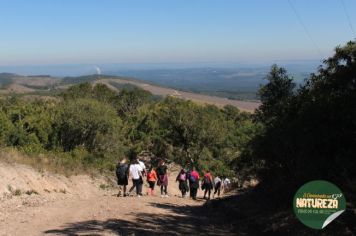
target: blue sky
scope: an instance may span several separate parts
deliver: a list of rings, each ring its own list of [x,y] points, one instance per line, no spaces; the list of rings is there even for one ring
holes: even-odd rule
[[[0,66],[10,65],[43,64],[65,64],[88,63],[94,64],[113,63],[228,63],[232,62],[243,63],[273,62],[287,60],[319,60],[331,54],[334,47],[355,38],[356,22],[356,0],[290,0],[309,33],[309,37],[288,1],[289,0],[129,0],[3,0],[0,3]],[[342,4],[347,8],[349,22]]]

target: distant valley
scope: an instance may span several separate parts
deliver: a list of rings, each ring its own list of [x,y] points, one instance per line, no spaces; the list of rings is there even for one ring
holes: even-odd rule
[[[259,86],[267,82],[264,79],[270,70],[270,66],[249,66],[251,67],[227,68],[218,68],[214,67],[200,68],[195,68],[181,69],[183,68],[173,69],[133,69],[113,71],[108,70],[106,73],[112,75],[120,75],[138,78],[142,80],[162,86],[181,90],[189,92],[199,93],[227,98],[232,99],[254,101],[259,100],[257,93]],[[294,79],[297,84],[301,84],[306,77],[316,68],[315,64],[300,65],[288,64],[286,67]]]
[[[172,96],[180,98],[194,101],[201,104],[210,104],[222,107],[226,105],[232,105],[237,107],[242,110],[252,112],[259,106],[259,102],[234,100],[220,97],[182,91],[152,84],[143,81],[128,77],[101,75],[92,75],[73,77],[58,78],[47,75],[28,76],[24,76],[8,73],[0,73],[0,85],[1,83],[0,95],[13,94],[19,94],[22,96],[34,97],[35,96],[46,96],[46,97],[55,95],[75,84],[87,82],[94,83],[101,83],[106,85],[113,90],[118,91],[124,88],[137,87],[148,91],[160,97]]]
[[[252,101],[259,100],[257,92],[261,84],[267,82],[264,80],[270,69],[271,64],[257,65],[219,64],[195,64],[191,65],[185,64],[102,64],[98,65],[50,65],[38,67],[34,66],[24,66],[0,67],[0,71],[7,71],[27,75],[36,75],[34,74],[49,75],[63,79],[62,82],[68,81],[71,83],[80,81],[91,80],[86,75],[97,73],[99,67],[101,73],[107,75],[120,78],[129,78],[133,80],[182,91],[209,95],[237,100]],[[292,76],[297,84],[302,83],[304,79],[308,77],[311,72],[315,71],[320,62],[316,61],[307,61],[295,62],[278,62],[279,65],[285,67]],[[0,86],[8,83],[9,79],[9,74],[3,74]],[[72,77],[65,77],[68,75],[72,75]]]

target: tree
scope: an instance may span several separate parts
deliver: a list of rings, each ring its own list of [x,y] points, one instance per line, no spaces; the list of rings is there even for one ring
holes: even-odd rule
[[[8,117],[7,117],[6,113],[1,110],[0,111],[0,145],[5,145],[9,143],[9,140],[8,140],[11,133],[13,132],[14,128],[12,123]]]
[[[64,92],[61,95],[64,99],[65,100],[67,101],[80,98],[88,98],[92,97],[92,86],[91,84],[87,82],[88,83],[83,83],[76,85],[74,85],[69,88]]]
[[[158,117],[162,136],[173,148],[173,155],[178,163],[184,165],[188,162],[192,162],[198,169],[201,168],[214,165],[214,160],[222,157],[217,156],[219,148],[223,143],[226,136],[227,128],[224,122],[224,117],[222,112],[215,106],[199,106],[190,101],[185,101],[180,99],[168,98],[160,105],[159,115]],[[213,160],[211,161],[202,161],[205,160]]]
[[[106,138],[107,137],[116,133],[116,132],[120,132],[121,120],[116,114],[114,108],[109,105],[90,99],[78,99],[64,104],[63,109],[59,118],[59,129],[61,144],[66,152],[72,150],[77,146],[83,146],[90,151],[101,149],[101,146],[107,146],[105,141],[111,140]]]
[[[261,86],[261,87],[258,93],[262,102],[261,106],[257,109],[256,114],[259,121],[266,123],[271,123],[279,117],[283,115],[288,104],[290,100],[293,95],[293,91],[295,87],[295,83],[292,83],[293,79],[287,75],[287,71],[283,68],[281,68],[274,64],[266,78],[269,82],[265,85]]]
[[[118,113],[121,117],[125,116],[129,116],[133,114],[138,108],[144,104],[149,102],[152,96],[153,95],[149,92],[136,87],[130,90],[125,89],[121,90],[116,100],[115,106],[118,112]]]

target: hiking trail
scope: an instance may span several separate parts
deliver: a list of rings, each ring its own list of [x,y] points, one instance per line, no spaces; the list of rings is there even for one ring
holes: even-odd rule
[[[177,173],[170,173],[168,190],[170,197],[161,199],[158,185],[155,189],[156,196],[130,197],[116,197],[118,189],[105,187],[105,180],[100,178],[95,179],[84,175],[66,177],[45,172],[41,173],[28,166],[12,163],[0,163],[0,235],[139,235],[180,235],[184,234],[225,235],[233,235],[229,230],[210,224],[211,220],[202,209],[205,201],[201,199],[202,191],[198,195],[198,201],[179,197],[178,185],[175,181]],[[145,183],[143,192],[148,191]],[[130,180],[129,187],[132,184]]]

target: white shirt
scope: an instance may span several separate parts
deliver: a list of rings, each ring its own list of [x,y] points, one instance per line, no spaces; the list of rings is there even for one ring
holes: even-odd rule
[[[227,186],[231,183],[229,179],[227,178],[225,178],[224,182],[224,186]]]
[[[144,162],[143,162],[139,160],[138,161],[139,164],[142,169],[142,170],[146,170],[146,166],[145,166]]]
[[[214,182],[215,185],[220,182],[221,182],[221,179],[219,177],[215,177]]]
[[[136,180],[140,178],[141,174],[141,170],[142,172],[143,170],[140,164],[132,164],[134,165],[130,165],[130,173],[132,177],[132,178]]]

